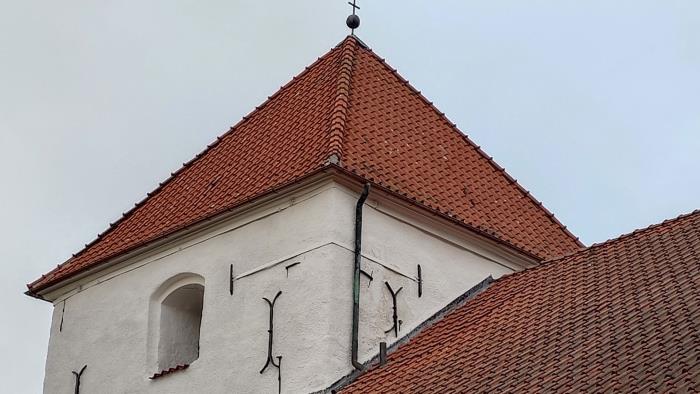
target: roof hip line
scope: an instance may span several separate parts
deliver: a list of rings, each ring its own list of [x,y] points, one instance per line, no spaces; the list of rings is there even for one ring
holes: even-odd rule
[[[537,199],[502,167],[495,162],[492,156],[490,156],[465,133],[460,130],[456,123],[452,122],[446,114],[436,107],[434,103],[424,96],[421,91],[417,89],[383,58],[381,57],[370,48],[365,45],[363,45],[371,55],[381,63],[387,69],[405,86],[410,90],[433,111],[437,114],[440,119],[448,125],[450,130],[455,133],[465,142],[467,146],[473,149],[487,161],[496,172],[501,174],[510,184],[513,184],[520,193],[539,209],[543,210],[547,217],[581,248],[585,248],[587,246],[575,235],[557,218],[555,214],[547,209],[542,202]]]
[[[334,164],[339,164],[342,157],[343,144],[350,98],[349,98],[357,45],[357,41],[353,36],[348,36],[340,45],[342,52],[339,60],[340,66],[337,82],[336,96],[331,116],[329,138],[329,143],[327,155],[328,161]]]

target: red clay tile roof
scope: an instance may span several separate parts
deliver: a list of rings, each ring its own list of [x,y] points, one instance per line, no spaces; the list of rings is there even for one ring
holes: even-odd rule
[[[700,392],[700,210],[690,214],[621,237],[499,279],[486,290],[456,309],[391,353],[385,366],[372,369],[340,392],[345,394],[357,393],[596,392]]]
[[[462,134],[418,92],[352,35],[313,64],[172,176],[90,244],[66,262],[28,286],[31,294],[114,257],[243,204],[282,186],[288,185],[325,167],[333,167],[356,175],[475,230],[540,259],[577,250],[582,245],[559,222],[482,151]]]

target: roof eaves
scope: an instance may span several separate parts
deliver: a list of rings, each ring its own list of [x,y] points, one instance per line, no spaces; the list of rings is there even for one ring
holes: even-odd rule
[[[35,285],[45,280],[48,275],[44,274],[38,279],[26,285],[28,289],[25,294],[32,297],[44,300],[39,292],[46,289],[74,276],[102,265],[120,256],[126,255],[155,242],[166,238],[186,229],[211,220],[221,215],[234,210],[257,199],[277,192],[296,183],[302,182],[332,168],[338,168],[328,165],[323,165],[318,168],[306,174],[252,196],[249,198],[231,206],[228,206],[194,222],[185,224],[175,228],[154,238],[145,240],[127,249],[111,255],[106,256],[82,267],[65,277],[58,280],[51,280],[38,286]],[[53,269],[49,274],[57,270]],[[59,265],[63,267],[66,263]]]
[[[239,126],[256,115],[261,110],[272,100],[293,85],[331,52],[339,47],[342,43],[332,48],[329,52],[318,58],[315,62],[308,66],[301,72],[295,76],[287,83],[279,88],[275,93],[270,96],[260,105],[244,116],[233,126],[229,130],[217,137],[215,141],[208,145],[193,158],[185,163],[178,169],[170,174],[168,178],[162,182],[152,191],[148,193],[142,200],[138,202],[130,209],[126,211],[115,221],[110,223],[108,228],[98,234],[96,238],[90,242],[84,245],[82,249],[72,254],[72,257],[57,266],[46,274],[26,285],[29,290],[26,294],[32,296],[36,296],[32,287],[41,282],[46,276],[51,274],[69,263],[75,258],[79,256],[113,230],[121,223],[134,213],[140,207],[157,194],[179,174],[191,166],[199,159],[206,155],[209,151],[219,144],[224,138],[236,131]]]
[[[543,257],[539,256],[520,245],[512,243],[490,230],[470,223],[448,212],[444,212],[437,207],[429,204],[410,196],[408,193],[395,190],[388,185],[371,177],[368,178],[356,173],[353,169],[349,169],[337,164],[331,164],[341,172],[363,182],[370,182],[372,186],[411,204],[426,210],[438,216],[467,229],[485,238],[505,246],[514,251],[526,257],[539,262],[543,261]]]

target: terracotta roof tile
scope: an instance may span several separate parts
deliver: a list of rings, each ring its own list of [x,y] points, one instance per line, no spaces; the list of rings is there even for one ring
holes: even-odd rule
[[[350,36],[282,88],[259,107],[180,169],[76,255],[41,278],[28,285],[31,294],[97,265],[233,208],[330,166],[355,174],[483,234],[540,259],[577,250],[581,245],[559,222],[474,144],[392,69],[354,37]]]
[[[700,392],[700,210],[692,213],[549,262],[534,268],[501,278],[472,300],[459,307],[391,353],[385,366],[375,367],[344,389],[341,393],[527,392]]]

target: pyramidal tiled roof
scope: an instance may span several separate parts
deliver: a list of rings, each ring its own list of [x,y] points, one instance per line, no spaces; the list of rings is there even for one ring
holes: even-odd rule
[[[536,267],[500,278],[473,299],[456,308],[389,354],[387,365],[372,368],[340,393],[578,393],[700,393],[700,210],[545,263]]]
[[[329,167],[353,175],[532,256],[542,259],[577,250],[582,246],[547,210],[466,137],[439,111],[357,38],[349,36],[291,81],[179,170],[80,252],[28,286],[31,294],[96,265],[228,210]]]

